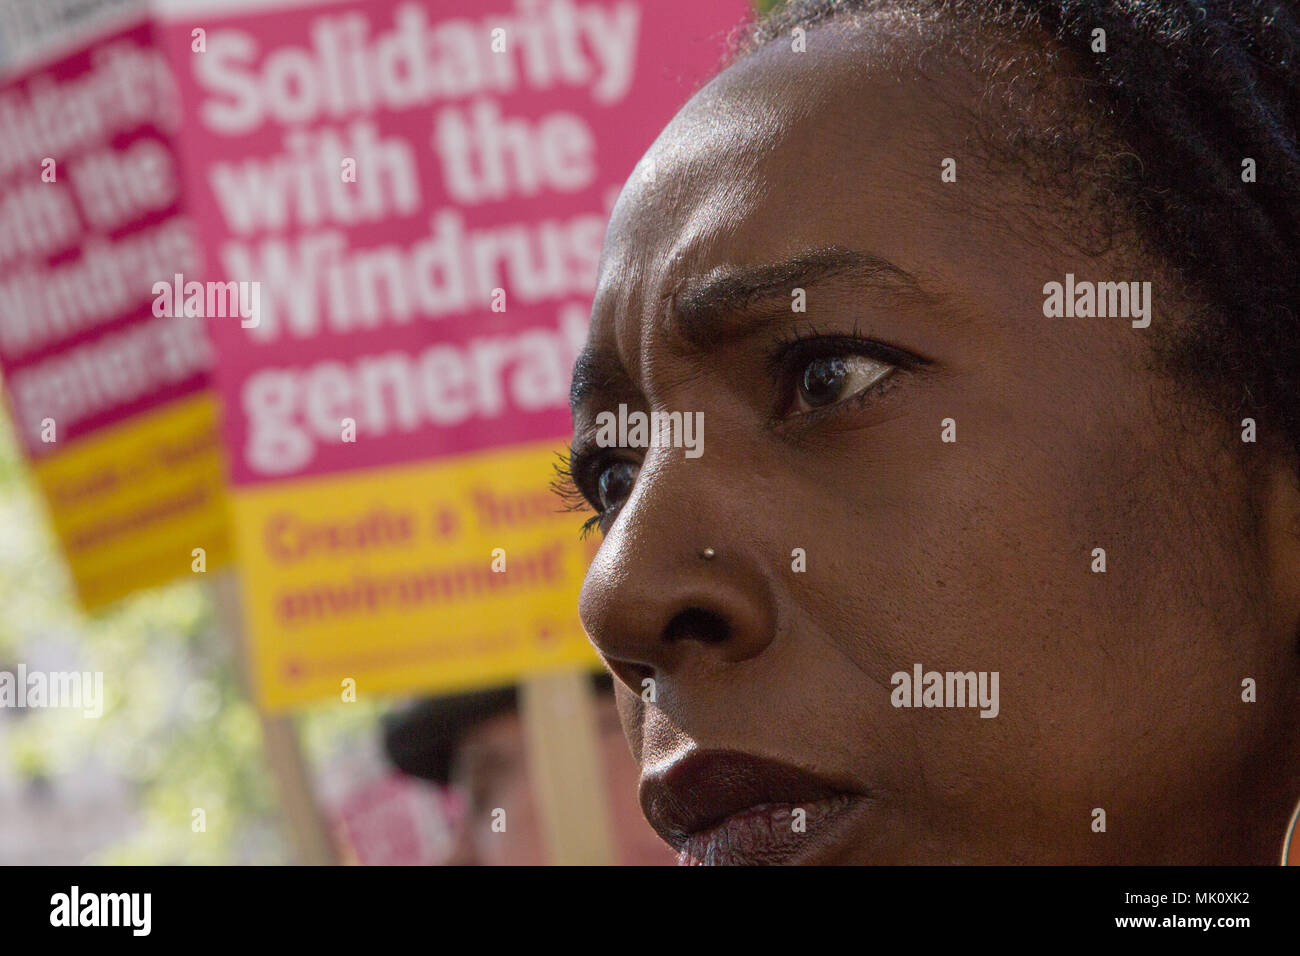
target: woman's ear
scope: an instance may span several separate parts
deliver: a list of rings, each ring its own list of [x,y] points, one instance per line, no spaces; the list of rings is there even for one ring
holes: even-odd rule
[[[1267,572],[1266,591],[1273,613],[1280,614],[1292,641],[1291,650],[1300,655],[1300,461],[1294,453],[1274,457],[1258,480],[1256,506],[1259,519],[1260,543]]]
[[[1300,459],[1293,450],[1276,455],[1258,477],[1255,486],[1260,548],[1266,579],[1261,583],[1264,599],[1268,601],[1265,620],[1283,646],[1276,648],[1279,661],[1291,660],[1292,666],[1279,672],[1293,675],[1292,687],[1273,688],[1273,693],[1282,692],[1288,699],[1282,706],[1294,714],[1293,704],[1300,700],[1300,589]],[[1300,734],[1284,732],[1285,740],[1279,741],[1280,758],[1275,765],[1276,784],[1285,803],[1288,819],[1281,841],[1281,863],[1300,866],[1300,833],[1295,832],[1300,809],[1296,802],[1300,797]],[[1242,690],[1255,702],[1258,691],[1252,683],[1250,690]]]

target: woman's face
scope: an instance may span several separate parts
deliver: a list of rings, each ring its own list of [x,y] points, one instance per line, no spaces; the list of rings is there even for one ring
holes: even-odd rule
[[[609,226],[588,347],[575,374],[575,479],[610,507],[580,601],[583,624],[619,680],[621,721],[641,766],[641,802],[656,829],[690,857],[710,862],[1196,862],[1275,859],[1296,788],[1297,583],[1295,482],[1280,465],[1249,481],[1239,460],[1265,447],[1240,444],[1238,423],[1190,401],[1149,367],[1149,345],[1183,310],[1167,277],[1122,247],[1088,258],[1068,241],[1076,225],[1060,206],[970,149],[979,86],[955,60],[919,76],[893,72],[886,57],[916,41],[880,34],[868,40],[836,24],[809,32],[805,54],[779,41],[720,74],[672,121],[627,184]],[[1076,281],[1152,281],[1151,327],[1135,328],[1129,318],[1045,318],[1044,283]],[[703,415],[702,455],[674,447],[598,448],[597,415],[618,408]],[[893,676],[930,671],[984,674],[984,706],[894,706],[924,699]],[[1256,703],[1243,702],[1243,679],[1257,682]],[[955,159],[956,182],[942,180],[945,158]]]

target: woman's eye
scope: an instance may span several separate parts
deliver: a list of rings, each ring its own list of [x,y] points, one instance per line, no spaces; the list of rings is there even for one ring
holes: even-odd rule
[[[849,354],[819,357],[804,365],[797,384],[796,411],[807,411],[832,405],[857,395],[886,378],[895,369],[891,365],[866,356]]]
[[[599,511],[605,513],[619,507],[629,496],[639,470],[636,464],[625,461],[616,461],[601,470],[597,479],[597,488]]]

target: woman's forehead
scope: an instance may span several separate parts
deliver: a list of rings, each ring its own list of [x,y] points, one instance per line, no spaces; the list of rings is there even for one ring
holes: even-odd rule
[[[795,53],[776,42],[728,68],[693,98],[663,131],[630,177],[613,212],[604,247],[593,318],[653,314],[681,283],[722,266],[778,261],[814,248],[860,245],[931,172],[937,182],[940,144],[960,136],[954,113],[937,93],[944,80],[917,76],[902,82],[881,57],[863,59],[862,44],[852,37],[828,37],[816,47],[824,28],[811,36],[816,53]]]

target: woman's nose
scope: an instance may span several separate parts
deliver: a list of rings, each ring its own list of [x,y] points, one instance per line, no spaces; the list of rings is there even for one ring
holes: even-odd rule
[[[653,469],[645,467],[591,564],[581,592],[579,610],[585,630],[616,676],[639,694],[645,677],[675,674],[699,666],[738,663],[760,655],[774,638],[775,618],[770,582],[763,570],[769,566],[751,522],[742,513],[753,508],[721,484],[721,476],[698,460],[676,460]]]

